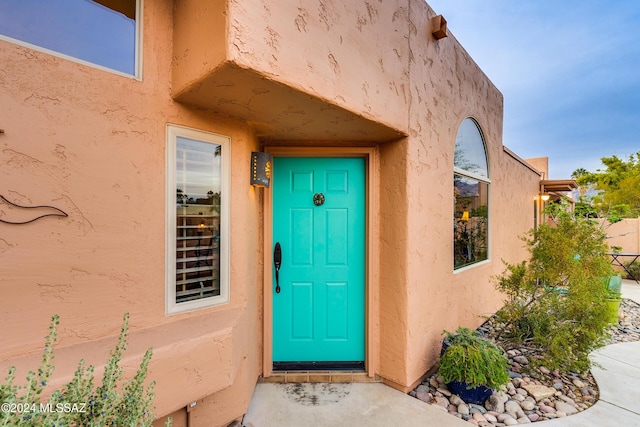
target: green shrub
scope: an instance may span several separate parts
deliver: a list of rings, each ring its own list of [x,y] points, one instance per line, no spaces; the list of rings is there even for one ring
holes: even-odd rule
[[[81,360],[72,380],[60,389],[53,391],[48,400],[43,401],[41,395],[48,383],[54,371],[53,361],[54,357],[53,345],[56,340],[59,317],[55,314],[51,320],[40,365],[37,372],[30,371],[27,376],[25,385],[15,385],[15,367],[10,368],[4,383],[0,383],[0,401],[4,404],[0,416],[0,426],[51,426],[55,427],[82,426],[100,427],[105,426],[150,426],[154,420],[152,403],[154,396],[153,390],[155,383],[151,382],[145,389],[144,383],[147,375],[148,365],[152,356],[151,347],[147,350],[134,378],[122,384],[123,369],[119,365],[127,345],[128,322],[129,316],[126,312],[117,344],[110,352],[110,357],[106,363],[101,385],[94,387],[94,367]]]
[[[482,338],[475,331],[461,327],[454,333],[444,332],[447,334],[445,339],[449,346],[441,357],[438,374],[442,376],[446,383],[454,381],[467,383],[467,387],[485,386],[492,389],[496,389],[507,384],[510,380],[508,372],[508,360],[497,346],[489,341]]]
[[[608,329],[606,300],[608,293],[605,278],[613,273],[607,254],[606,234],[593,220],[578,217],[558,206],[547,212],[554,224],[541,224],[524,238],[530,253],[530,260],[517,264],[506,264],[507,270],[497,278],[496,288],[507,296],[504,307],[497,313],[498,339],[505,337],[518,343],[525,342],[537,351],[543,363],[549,368],[583,371],[590,367],[589,353],[603,344]]]

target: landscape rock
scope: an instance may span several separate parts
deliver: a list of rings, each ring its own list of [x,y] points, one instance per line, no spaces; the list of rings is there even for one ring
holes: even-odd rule
[[[437,406],[440,406],[444,408],[447,408],[449,404],[449,400],[444,397],[440,396],[436,396],[434,399],[435,402]]]
[[[521,356],[516,356],[512,359],[516,362],[521,365],[527,365],[529,364],[529,360],[524,356],[523,356],[519,355]]]
[[[450,403],[456,406],[458,406],[465,403],[458,395],[452,395],[449,399]]]
[[[474,413],[472,418],[478,422],[478,423],[482,422],[486,422],[488,420],[480,413]]]
[[[589,373],[585,375],[550,369],[530,363],[540,357],[524,347],[522,348],[510,348],[507,352],[510,364],[509,374],[511,379],[504,390],[495,392],[485,402],[483,406],[470,404],[448,391],[442,377],[436,374],[426,379],[413,390],[409,392],[410,395],[439,409],[479,427],[501,427],[548,420],[574,415],[590,407],[596,402],[599,393],[594,379]],[[632,301],[623,299],[621,303],[619,324],[611,327],[608,344],[633,341],[640,341],[640,305]],[[489,319],[482,328],[483,334],[490,337],[494,327]]]
[[[469,406],[465,403],[461,403],[463,404],[458,405],[457,409],[459,414],[466,415],[470,415],[470,411]]]
[[[487,421],[491,423],[497,423],[497,419],[496,416],[493,415],[488,413],[485,413],[484,416]]]
[[[417,391],[415,397],[420,400],[424,402],[430,402],[432,398],[432,396],[429,392],[421,391]]]
[[[554,413],[557,411],[553,407],[545,405],[540,405],[539,408],[540,411],[544,413]]]
[[[509,417],[503,422],[506,426],[510,426],[517,425],[519,424],[517,420],[511,417]]]
[[[487,412],[487,409],[484,407],[480,405],[474,404],[470,404],[470,409],[472,413],[477,412],[483,414]]]
[[[567,415],[572,415],[578,412],[577,408],[568,403],[564,402],[557,402],[556,405],[556,413],[560,413],[561,412]]]
[[[525,411],[530,411],[534,409],[536,405],[536,404],[535,400],[529,397],[520,403],[521,408]]]
[[[437,391],[441,393],[443,396],[448,397],[452,396],[452,394],[448,389],[442,388],[437,388]]]
[[[516,420],[520,418],[525,416],[525,415],[520,405],[517,401],[513,400],[510,400],[505,403],[505,412],[512,416]]]
[[[573,382],[574,385],[578,388],[585,388],[586,386],[582,381],[578,379],[574,379]]]
[[[522,386],[528,393],[530,395],[538,402],[546,398],[552,397],[556,393],[556,389],[542,385],[530,384],[526,384]]]

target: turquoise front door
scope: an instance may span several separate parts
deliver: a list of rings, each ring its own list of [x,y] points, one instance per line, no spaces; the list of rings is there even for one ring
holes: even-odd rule
[[[274,263],[273,288],[273,362],[276,369],[292,364],[326,367],[356,365],[363,366],[365,350],[365,160],[361,158],[290,158],[276,157],[273,163],[273,244],[281,247],[281,265],[276,279]]]

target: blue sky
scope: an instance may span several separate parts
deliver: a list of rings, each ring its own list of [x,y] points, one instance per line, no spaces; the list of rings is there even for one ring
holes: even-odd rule
[[[640,151],[640,0],[428,0],[429,5],[447,20],[448,29],[504,95],[504,122],[503,143],[523,158],[549,156],[550,179],[568,179],[574,170],[581,167],[593,171],[602,167],[600,158],[616,154],[625,159],[631,154]]]

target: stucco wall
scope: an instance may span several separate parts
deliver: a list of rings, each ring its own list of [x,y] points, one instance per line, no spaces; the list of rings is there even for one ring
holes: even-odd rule
[[[288,2],[275,2],[267,0],[229,0],[229,59],[242,66],[256,70],[267,76],[349,110],[399,129],[406,129],[409,96],[407,20],[409,1],[361,2],[347,2],[335,0],[304,1],[293,5]]]
[[[131,334],[125,364],[133,369],[149,345],[155,350],[148,376],[157,381],[155,405],[159,416],[194,402],[237,384],[244,384],[233,396],[235,406],[246,408],[260,368],[258,308],[260,304],[261,257],[257,238],[261,224],[260,195],[248,182],[250,152],[259,145],[247,123],[175,103],[171,98],[173,6],[172,0],[144,2],[143,80],[123,77],[0,40],[0,127],[6,132],[0,135],[0,194],[21,205],[54,205],[69,214],[68,218],[46,218],[23,226],[0,224],[0,314],[3,326],[0,330],[0,372],[5,372],[10,365],[18,365],[17,378],[25,378],[27,370],[36,368],[51,314],[58,313],[61,319],[56,366],[56,384],[72,373],[80,357],[99,366],[104,362],[120,328],[123,312],[131,312]],[[230,199],[234,210],[243,214],[234,216],[231,227],[231,266],[230,304],[173,316],[165,316],[165,150],[167,122],[231,136],[232,173]],[[231,421],[244,409],[223,412],[220,423]]]
[[[605,220],[601,219],[598,220],[608,236],[607,243],[610,246],[618,246],[622,248],[621,253],[640,253],[640,219],[636,218],[628,218],[612,224]],[[625,262],[631,261],[630,259],[626,259],[620,258]]]
[[[375,171],[381,202],[371,210],[379,216],[379,240],[368,247],[380,251],[377,279],[369,282],[370,312],[380,314],[366,326],[375,352],[373,372],[398,389],[408,389],[436,363],[442,329],[477,325],[500,306],[501,298],[493,289],[490,277],[503,271],[502,259],[514,262],[526,256],[519,237],[533,225],[533,200],[538,191],[539,174],[502,149],[502,95],[451,34],[438,42],[431,35],[431,19],[435,14],[423,0],[398,0],[379,2],[302,1],[298,4],[260,0],[191,0],[183,2],[145,1],[143,81],[119,76],[0,41],[0,129],[0,193],[21,204],[52,204],[69,213],[69,218],[49,218],[24,226],[0,225],[0,288],[8,297],[0,300],[2,320],[0,370],[15,363],[25,372],[35,364],[50,315],[61,314],[59,373],[69,374],[80,356],[100,365],[118,332],[123,311],[130,311],[132,328],[129,365],[133,366],[150,344],[156,349],[149,375],[157,381],[158,416],[181,410],[190,402],[198,402],[188,415],[194,425],[225,424],[245,411],[262,361],[263,211],[262,190],[255,190],[248,184],[250,152],[266,145],[348,146],[357,144],[377,147],[380,167]],[[230,136],[232,157],[231,196],[231,302],[226,305],[168,317],[164,313],[165,235],[165,129],[167,122]],[[467,116],[476,119],[486,139],[490,180],[490,260],[460,271],[453,271],[453,154],[457,129]]]
[[[410,98],[408,143],[382,150],[383,165],[389,154],[404,156],[401,161],[389,158],[389,163],[402,172],[392,182],[400,181],[407,198],[399,203],[400,194],[390,199],[389,206],[400,206],[396,219],[382,223],[383,227],[406,228],[400,233],[390,230],[388,238],[383,240],[382,253],[398,251],[406,266],[401,278],[393,262],[382,263],[381,295],[390,294],[388,299],[382,298],[382,313],[394,313],[393,318],[382,320],[382,342],[404,340],[403,345],[382,345],[382,374],[394,385],[403,388],[416,382],[437,360],[443,328],[451,330],[461,325],[476,326],[484,321],[480,316],[492,313],[501,306],[501,297],[495,292],[490,278],[503,270],[502,259],[513,261],[523,259],[526,255],[518,237],[533,226],[533,200],[537,192],[539,175],[524,164],[502,150],[502,95],[452,36],[436,41],[431,36],[431,18],[436,14],[421,1],[410,2],[408,29]],[[461,123],[467,116],[478,121],[486,142],[490,179],[490,258],[488,262],[453,272],[453,156],[456,134]],[[383,170],[383,186],[390,175]],[[400,280],[384,281],[388,277]],[[406,213],[406,223],[401,219]]]

